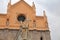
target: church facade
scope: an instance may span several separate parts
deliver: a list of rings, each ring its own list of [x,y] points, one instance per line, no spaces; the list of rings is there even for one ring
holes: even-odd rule
[[[8,9],[7,9],[7,14],[0,14],[0,40],[51,40],[51,37],[50,37],[50,31],[49,31],[48,22],[47,22],[47,16],[46,16],[45,11],[43,11],[44,16],[36,16],[36,8],[35,7],[34,1],[32,6],[28,5],[24,0],[21,0],[15,4],[13,5],[11,5],[11,2],[8,3]],[[19,34],[18,36],[17,34]],[[23,28],[22,28],[23,27]],[[20,30],[20,31],[19,31]],[[20,35],[20,36],[19,36]],[[21,36],[22,35],[22,36]]]

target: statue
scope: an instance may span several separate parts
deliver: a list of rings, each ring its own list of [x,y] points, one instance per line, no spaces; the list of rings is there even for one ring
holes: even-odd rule
[[[16,36],[16,39],[14,40],[28,40],[28,25],[29,27],[28,22],[29,20],[24,21],[27,23],[23,23],[21,20],[20,23],[21,25],[19,30]]]

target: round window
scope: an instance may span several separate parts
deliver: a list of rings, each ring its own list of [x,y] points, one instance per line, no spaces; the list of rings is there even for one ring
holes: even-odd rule
[[[26,19],[24,15],[20,15],[17,17],[18,21],[20,21],[24,22],[25,18]]]

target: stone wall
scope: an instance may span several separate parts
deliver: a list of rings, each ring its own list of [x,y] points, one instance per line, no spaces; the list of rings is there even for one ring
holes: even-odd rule
[[[50,34],[49,30],[43,31],[42,30],[38,31],[34,30],[35,31],[31,31],[29,32],[30,38],[32,40],[51,40],[50,35]]]
[[[18,31],[19,30],[13,30],[3,29],[5,30],[0,30],[0,40],[14,40],[14,38],[15,38]]]
[[[40,31],[32,30],[34,31],[29,31],[28,34],[28,40],[51,40],[50,37],[50,32],[48,31]],[[18,32],[18,30],[14,30],[10,29],[12,30],[4,29],[5,30],[0,29],[0,40],[15,40],[17,32]]]

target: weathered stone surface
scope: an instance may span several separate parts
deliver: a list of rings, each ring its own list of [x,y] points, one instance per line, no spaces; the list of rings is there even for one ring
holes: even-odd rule
[[[51,40],[50,37],[50,32],[48,31],[42,31],[32,30],[34,31],[29,31],[28,36],[28,40],[41,40],[41,38],[42,36],[42,40]],[[11,30],[3,29],[5,30],[0,30],[0,40],[15,40],[17,33],[19,30]],[[21,38],[18,39],[21,40]]]

